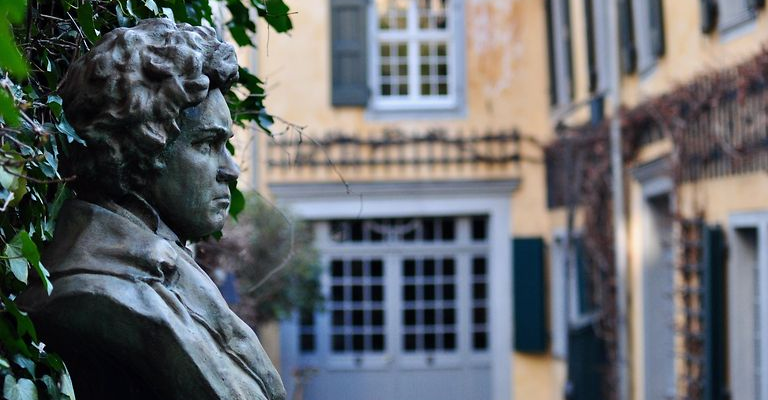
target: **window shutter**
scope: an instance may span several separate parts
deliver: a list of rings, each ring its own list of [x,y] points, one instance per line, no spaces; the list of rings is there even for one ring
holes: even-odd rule
[[[548,42],[548,56],[549,78],[550,104],[553,105],[557,104],[557,87],[558,85],[556,69],[555,42],[555,34],[553,28],[553,0],[545,0],[547,36]]]
[[[567,75],[569,91],[569,100],[573,99],[575,95],[575,82],[574,77],[573,54],[573,45],[571,25],[572,24],[571,19],[570,0],[561,0],[563,15],[563,19],[561,22],[563,26],[561,31],[563,32],[565,39],[565,48],[567,55],[566,59],[567,65]]]
[[[514,304],[515,342],[514,346],[516,351],[528,353],[543,353],[547,351],[548,343],[548,337],[546,321],[546,309],[544,273],[544,241],[540,238],[513,238]]]
[[[663,0],[649,0],[649,7],[651,50],[655,56],[660,57],[664,55],[665,51],[664,13],[663,8]]]
[[[710,33],[714,31],[717,25],[718,11],[718,7],[717,0],[700,0],[701,29],[703,33]]]
[[[619,0],[619,7],[621,55],[622,70],[626,74],[630,74],[636,71],[637,57],[637,53],[634,38],[634,29],[632,5],[632,0]]]
[[[765,6],[765,0],[749,0],[749,4],[752,9],[754,10],[762,8]]]
[[[592,94],[597,89],[598,83],[597,56],[596,54],[595,35],[594,0],[585,0],[585,12],[587,49],[588,61],[588,75],[589,90]]]
[[[332,105],[337,106],[365,106],[369,97],[369,90],[367,80],[367,10],[368,0],[331,0],[331,41],[332,85]]]
[[[710,227],[705,230],[704,245],[704,300],[705,354],[704,400],[720,400],[724,398],[725,388],[725,371],[724,366],[726,361],[725,350],[725,287],[726,282],[725,269],[725,250],[724,235],[720,227]]]

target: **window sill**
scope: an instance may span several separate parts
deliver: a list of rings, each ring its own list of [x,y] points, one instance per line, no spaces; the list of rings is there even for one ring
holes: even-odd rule
[[[407,107],[409,108],[393,109],[394,108],[383,109],[371,107],[367,108],[364,115],[366,120],[377,121],[425,120],[441,120],[462,119],[466,118],[466,107],[462,105],[445,108],[421,108],[417,106]]]
[[[757,21],[756,14],[752,12],[743,15],[738,18],[721,22],[718,27],[719,36],[721,42],[727,42],[735,39],[755,31],[757,26]]]

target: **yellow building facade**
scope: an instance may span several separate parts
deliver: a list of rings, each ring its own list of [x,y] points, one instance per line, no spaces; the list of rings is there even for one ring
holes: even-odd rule
[[[307,400],[320,398],[563,399],[610,398],[617,393],[616,358],[608,296],[612,274],[595,272],[614,264],[595,261],[593,223],[611,212],[594,208],[607,199],[582,194],[582,188],[607,175],[589,175],[590,161],[576,162],[580,154],[607,158],[607,101],[611,65],[607,0],[374,0],[293,1],[290,5],[295,29],[281,36],[260,25],[259,50],[249,63],[266,82],[268,111],[276,117],[272,138],[258,134],[250,168],[251,185],[283,206],[314,223],[326,273],[322,280],[329,303],[323,312],[282,324],[279,361],[290,392]],[[740,264],[751,263],[754,280],[768,280],[761,268],[766,261],[763,210],[768,210],[765,168],[737,166],[726,155],[719,172],[690,172],[677,161],[696,158],[678,150],[687,131],[706,132],[708,126],[678,125],[662,105],[677,104],[659,100],[704,77],[735,68],[760,54],[768,33],[768,18],[758,2],[727,0],[619,0],[621,93],[626,132],[633,132],[631,150],[624,155],[628,248],[627,383],[631,399],[683,398],[691,393],[691,380],[720,375],[719,387],[734,389],[734,399],[757,398],[768,378],[757,375],[768,354],[742,361],[738,355],[756,348],[737,344],[737,337],[755,344],[767,319],[755,308],[753,318],[735,318],[736,306],[761,302],[768,290],[757,284],[747,296],[732,298],[743,282],[733,278],[722,285],[722,361],[729,367],[709,376],[679,355],[701,344],[682,331],[707,319],[703,301],[679,293],[705,286],[699,275],[678,273],[680,263],[692,254],[680,238],[697,227],[720,225],[730,254],[722,273],[738,274]],[[742,127],[725,112],[718,120],[701,113],[722,138]],[[712,169],[707,159],[697,161],[701,171]],[[738,336],[743,327],[754,327],[752,336]],[[702,313],[703,319],[691,322],[690,313]],[[753,128],[750,139],[766,133]],[[524,287],[522,279],[540,286]]]

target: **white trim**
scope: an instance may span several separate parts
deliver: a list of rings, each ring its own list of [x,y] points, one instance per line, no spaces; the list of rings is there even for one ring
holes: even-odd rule
[[[400,31],[379,31],[379,17],[376,2],[370,1],[368,11],[368,80],[370,84],[371,94],[365,118],[375,119],[404,118],[419,118],[423,113],[431,118],[452,117],[456,118],[465,116],[464,98],[465,94],[465,83],[464,8],[464,0],[451,0],[447,11],[447,25],[444,31],[425,31],[418,28],[419,20],[416,0],[411,0],[408,7],[407,29]],[[380,96],[380,63],[379,46],[382,41],[391,42],[403,42],[408,44],[408,95],[387,97]],[[448,74],[447,79],[448,95],[420,96],[420,65],[419,44],[424,41],[444,41],[447,46],[447,58]]]
[[[661,157],[634,168],[632,174],[641,186],[642,197],[640,211],[642,217],[641,232],[642,251],[641,264],[641,289],[643,328],[643,350],[641,356],[644,375],[642,384],[645,389],[646,396],[652,396],[656,391],[666,389],[664,393],[655,393],[668,398],[674,398],[676,394],[676,378],[679,369],[674,351],[677,335],[674,329],[674,320],[677,309],[674,300],[674,259],[664,261],[664,255],[659,253],[664,247],[658,243],[655,227],[654,211],[651,206],[651,200],[667,195],[669,219],[675,215],[675,200],[674,183],[671,177],[671,164],[668,157]],[[649,275],[653,269],[656,275],[668,272],[669,280],[662,280],[669,284],[670,293],[662,293],[668,300],[670,322],[666,325],[651,325],[650,320],[657,323],[664,315],[663,310],[652,309],[649,302],[657,302],[665,297],[660,297],[651,291],[658,290],[659,277],[649,283]],[[671,335],[668,352],[660,356],[662,361],[671,363],[665,366],[652,365],[648,358],[652,354],[659,356],[657,352],[666,350],[656,346],[656,341],[663,335]],[[670,224],[669,241],[674,239],[674,221]],[[667,378],[673,379],[665,389],[658,386]],[[671,368],[671,377],[664,373],[664,368]],[[669,331],[651,332],[652,328],[661,329],[669,329]],[[668,267],[668,271],[659,270]],[[671,253],[675,254],[674,248]]]
[[[288,208],[302,218],[310,220],[324,220],[338,218],[365,218],[415,216],[440,216],[481,214],[488,215],[489,237],[488,245],[489,285],[489,321],[488,328],[491,333],[488,354],[491,358],[491,400],[513,400],[512,383],[512,345],[513,341],[512,296],[512,253],[510,241],[511,233],[511,193],[517,185],[517,181],[496,181],[476,182],[402,183],[398,191],[397,184],[385,183],[369,183],[352,186],[366,193],[362,201],[362,211],[360,197],[346,194],[345,189],[329,191],[327,185],[270,185],[280,205]],[[297,333],[290,320],[282,323],[283,361],[283,376],[289,392],[293,387],[293,379],[290,368],[295,365],[298,358],[295,338],[287,335]],[[480,186],[489,190],[479,191]]]
[[[759,311],[755,323],[759,326],[756,333],[760,341],[759,352],[757,362],[759,371],[754,371],[760,376],[755,376],[756,380],[755,385],[755,398],[763,398],[768,391],[768,339],[765,338],[768,331],[768,211],[755,211],[751,212],[741,212],[732,214],[729,218],[728,237],[730,243],[736,243],[738,239],[736,230],[747,228],[757,229],[757,269],[756,273],[758,296],[756,304]],[[729,252],[728,275],[734,274],[737,266],[738,256],[735,251]],[[731,323],[729,316],[729,330],[728,335],[729,341],[738,340],[730,329],[735,328]]]
[[[739,35],[743,32],[743,28],[752,25],[756,19],[757,13],[751,7],[747,0],[718,0],[718,30],[724,40],[729,40]]]
[[[566,46],[568,37],[572,46],[574,46],[573,35],[573,13],[569,12],[570,21],[565,20],[564,2],[571,0],[546,0],[551,2],[551,22],[552,32],[550,32],[552,42],[554,57],[554,65],[556,80],[556,86],[555,90],[556,98],[554,104],[555,109],[572,103],[573,96],[571,83],[574,78],[572,69],[568,63],[574,64],[573,49]],[[566,25],[570,31],[563,31]]]

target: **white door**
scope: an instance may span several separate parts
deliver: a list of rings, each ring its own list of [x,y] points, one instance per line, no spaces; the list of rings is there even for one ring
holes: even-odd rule
[[[397,400],[401,399],[438,400],[491,400],[491,370],[489,326],[489,263],[488,218],[484,216],[451,216],[441,217],[335,220],[316,223],[317,242],[325,268],[323,286],[327,301],[325,310],[303,320],[299,325],[299,368],[301,383],[298,391],[307,400],[343,399],[348,400]]]

